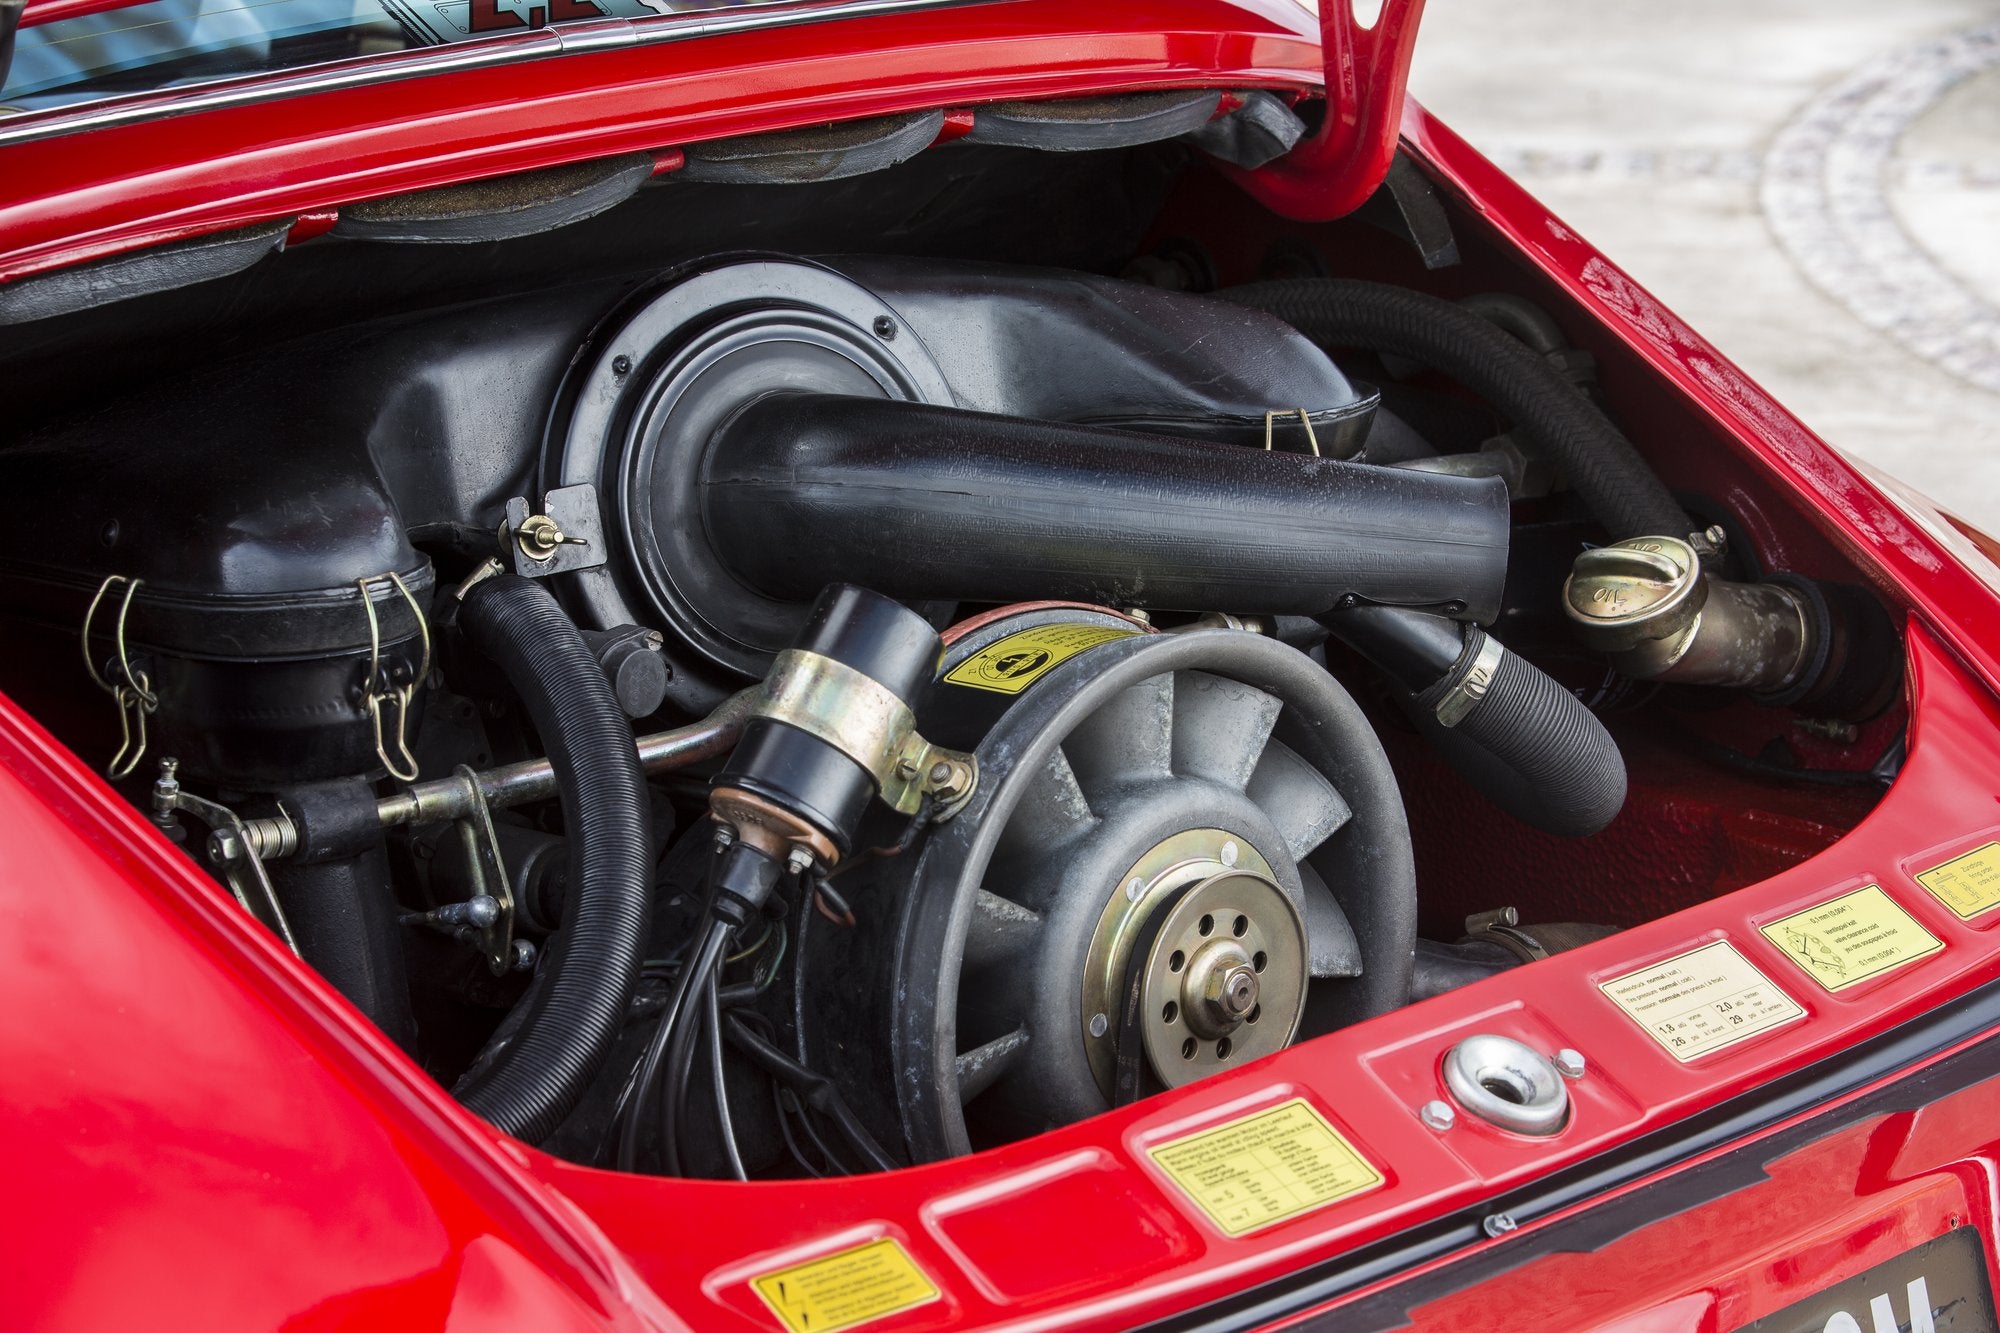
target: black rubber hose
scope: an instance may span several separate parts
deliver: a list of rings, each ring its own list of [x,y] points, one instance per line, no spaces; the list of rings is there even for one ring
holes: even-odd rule
[[[1480,315],[1444,300],[1400,287],[1344,279],[1300,279],[1257,283],[1221,291],[1217,295],[1286,320],[1325,350],[1359,349],[1411,359],[1448,376],[1492,403],[1552,463],[1615,539],[1643,536],[1686,536],[1695,527],[1633,446],[1597,407],[1584,398],[1545,357]]]
[[[1495,642],[1479,628],[1400,608],[1360,607],[1323,617],[1334,635],[1385,670],[1401,688],[1415,725],[1466,780],[1507,813],[1540,829],[1563,836],[1587,836],[1605,828],[1622,808],[1628,782],[1617,744],[1590,710],[1548,675]],[[1437,706],[1481,667],[1482,655],[1487,656],[1485,688],[1455,725],[1442,724]]]
[[[635,988],[650,916],[649,806],[631,730],[606,678],[572,622],[543,587],[529,579],[504,574],[481,581],[466,594],[458,622],[468,644],[499,666],[520,700],[554,767],[567,835],[568,891],[558,942],[544,961],[545,973],[522,1002],[527,1011],[502,1048],[483,1052],[453,1092],[466,1106],[504,1131],[535,1144],[548,1136],[568,1114],[608,1057]]]
[[[1615,742],[1590,710],[1547,674],[1504,648],[1485,695],[1455,727],[1441,726],[1434,709],[1453,683],[1447,678],[1414,699],[1416,723],[1460,773],[1503,810],[1526,823],[1560,836],[1583,837],[1602,831],[1622,809],[1627,787],[1626,768]],[[1467,648],[1474,653],[1487,636],[1474,628]]]

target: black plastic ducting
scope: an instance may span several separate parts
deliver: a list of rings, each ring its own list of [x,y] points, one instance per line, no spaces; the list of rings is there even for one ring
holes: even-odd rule
[[[743,581],[771,597],[805,599],[831,579],[850,580],[903,601],[1066,599],[1113,605],[1274,614],[1318,615],[1349,599],[1434,609],[1481,621],[1499,612],[1509,536],[1507,494],[1501,482],[1385,469],[1287,453],[874,399],[779,393],[748,405],[718,432],[703,478],[704,525],[718,557]]]
[[[1659,535],[1682,537],[1696,529],[1622,432],[1542,355],[1483,317],[1448,301],[1400,287],[1354,280],[1301,279],[1258,283],[1225,290],[1217,295],[1283,318],[1326,350],[1356,349],[1412,359],[1454,379],[1490,402],[1551,462],[1615,539]]]
[[[1509,815],[1550,833],[1580,838],[1603,830],[1624,806],[1627,771],[1615,742],[1589,708],[1541,670],[1503,647],[1484,694],[1454,727],[1438,721],[1436,707],[1469,673],[1491,639],[1476,626],[1461,626],[1434,616],[1387,607],[1360,607],[1324,617],[1333,634],[1386,672],[1401,688],[1414,724],[1468,782]]]
[[[554,1130],[603,1066],[633,995],[650,916],[649,807],[631,730],[606,679],[574,625],[540,583],[504,574],[480,582],[466,594],[457,621],[469,645],[498,665],[518,696],[545,747],[556,775],[568,846],[568,885],[562,927],[543,955],[542,969],[522,1003],[523,1019],[488,1046],[453,1091],[463,1103],[501,1129],[534,1144]]]

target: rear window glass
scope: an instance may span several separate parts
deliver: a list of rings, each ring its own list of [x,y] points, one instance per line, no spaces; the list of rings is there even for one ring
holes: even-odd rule
[[[296,69],[350,57],[438,45],[553,24],[615,17],[635,19],[768,5],[778,0],[152,0],[22,28],[0,96],[0,105],[25,112],[243,75]]]

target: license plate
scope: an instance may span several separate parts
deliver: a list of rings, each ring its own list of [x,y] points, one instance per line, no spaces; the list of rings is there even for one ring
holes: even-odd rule
[[[1999,1333],[1981,1236],[1972,1227],[1961,1227],[1745,1326],[1738,1333],[1919,1333]]]

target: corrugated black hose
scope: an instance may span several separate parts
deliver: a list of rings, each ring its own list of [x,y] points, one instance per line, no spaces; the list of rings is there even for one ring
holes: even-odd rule
[[[1321,618],[1333,634],[1379,667],[1397,686],[1414,724],[1465,779],[1507,813],[1536,827],[1561,836],[1586,837],[1606,827],[1624,805],[1628,776],[1616,743],[1591,711],[1556,681],[1473,626],[1402,608],[1358,607],[1335,612]],[[1449,724],[1439,718],[1440,704],[1448,714],[1456,719]]]
[[[545,589],[528,579],[502,574],[477,583],[465,596],[458,622],[468,644],[501,668],[542,740],[556,775],[567,838],[568,893],[561,928],[526,998],[520,1022],[503,1028],[453,1090],[462,1103],[498,1127],[533,1144],[558,1127],[604,1064],[636,986],[650,915],[650,811],[632,732],[606,677],[571,621]]]
[[[1487,400],[1555,466],[1614,539],[1662,535],[1682,537],[1695,529],[1666,488],[1618,428],[1544,357],[1492,322],[1451,302],[1400,287],[1346,279],[1300,279],[1257,283],[1219,291],[1219,297],[1264,311],[1291,324],[1325,350],[1366,350],[1416,361],[1455,380]]]

